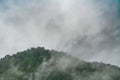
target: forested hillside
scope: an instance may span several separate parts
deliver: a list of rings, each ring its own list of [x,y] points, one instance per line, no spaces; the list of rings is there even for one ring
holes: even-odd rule
[[[120,68],[119,68],[116,66],[111,65],[107,64],[94,62],[92,63],[83,61],[73,57],[72,56],[67,54],[63,52],[58,52],[54,50],[47,50],[42,47],[37,47],[39,48],[33,48],[26,50],[22,52],[17,52],[19,53],[10,56],[10,55],[5,56],[5,57],[0,60],[0,80],[120,80]]]

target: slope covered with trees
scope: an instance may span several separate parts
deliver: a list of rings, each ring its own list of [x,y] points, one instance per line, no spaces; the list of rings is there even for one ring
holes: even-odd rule
[[[111,65],[107,64],[94,62],[92,63],[83,61],[73,57],[63,52],[58,52],[54,50],[47,50],[42,47],[37,47],[39,48],[32,48],[22,52],[18,52],[18,53],[11,56],[8,55],[1,59],[0,62],[0,80],[120,80],[120,68],[119,68],[116,66]]]

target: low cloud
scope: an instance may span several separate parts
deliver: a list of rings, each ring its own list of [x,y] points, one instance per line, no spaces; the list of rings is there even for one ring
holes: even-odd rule
[[[100,0],[102,1],[94,0],[90,0],[92,1],[86,0],[54,0],[33,0],[35,1],[29,0],[12,0],[10,1],[0,2],[0,45],[0,57],[2,57],[6,55],[7,54],[12,54],[18,52],[16,51],[21,51],[31,47],[42,46],[47,47],[45,48],[52,49],[61,50],[69,53],[74,56],[78,57],[78,58],[90,61],[102,61],[106,63],[112,63],[110,64],[120,65],[119,58],[120,42],[120,33],[119,12],[119,5],[118,0]]]

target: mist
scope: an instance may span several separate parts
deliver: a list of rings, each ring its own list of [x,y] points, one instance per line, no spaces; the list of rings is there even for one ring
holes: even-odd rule
[[[120,66],[120,16],[119,12],[120,6],[119,0],[87,0],[33,0],[5,0],[7,1],[0,0],[0,57],[4,57],[4,56],[9,54],[10,55],[15,53],[19,51],[22,51],[31,47],[43,46],[48,49],[54,49],[60,51],[64,51],[80,59],[82,59],[88,61],[95,61],[113,64],[114,65]]]

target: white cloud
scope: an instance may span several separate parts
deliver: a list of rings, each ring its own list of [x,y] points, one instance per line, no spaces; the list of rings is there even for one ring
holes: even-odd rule
[[[120,25],[119,23],[118,16],[118,6],[116,1],[111,0],[107,2],[102,1],[92,0],[91,1],[87,0],[43,0],[45,1],[39,0],[32,1],[24,0],[18,0],[18,2],[14,0],[13,0],[6,2],[1,6],[0,11],[0,43],[1,41],[0,50],[0,56],[2,57],[7,54],[10,54],[27,49],[27,48],[39,46],[43,46],[50,49],[62,50],[70,53],[75,56],[79,57],[81,59],[96,61],[102,61],[114,64],[119,65],[115,60],[115,58],[120,58],[115,56],[114,57],[111,55],[119,55],[119,51],[118,53],[114,53],[114,52],[117,48],[118,50],[120,45],[119,40],[119,34],[120,34],[118,29]],[[106,60],[107,58],[108,56],[111,60]],[[98,59],[96,59],[100,57],[102,58]]]

